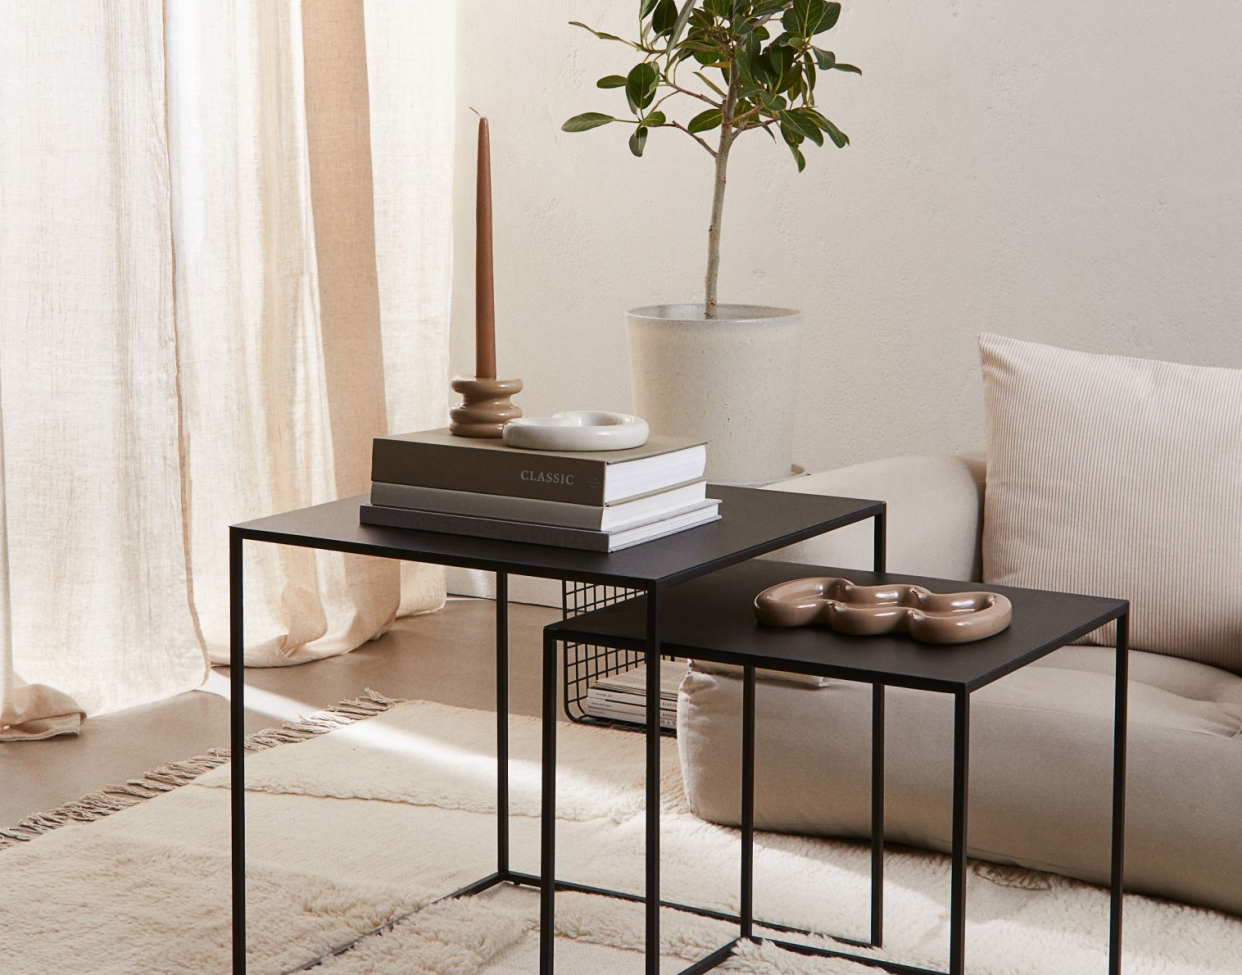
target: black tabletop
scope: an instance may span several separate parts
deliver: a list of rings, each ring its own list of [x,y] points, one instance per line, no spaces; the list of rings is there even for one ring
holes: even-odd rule
[[[742,564],[666,590],[660,601],[661,653],[717,662],[940,691],[973,690],[990,683],[1122,615],[1128,607],[1127,601],[1026,589],[760,560]],[[1012,626],[996,636],[972,643],[938,646],[919,643],[904,635],[859,637],[840,635],[826,627],[777,628],[757,623],[752,606],[757,593],[777,583],[806,576],[841,576],[859,584],[916,583],[934,592],[991,591],[1004,594],[1013,602]],[[560,638],[586,643],[637,649],[645,647],[645,598],[637,598],[550,625]]]
[[[721,520],[610,554],[359,524],[359,506],[369,499],[362,495],[255,520],[232,526],[246,539],[542,577],[566,579],[643,588],[653,584],[661,586],[690,579],[881,513],[884,507],[881,502],[711,485],[707,495],[721,500]]]

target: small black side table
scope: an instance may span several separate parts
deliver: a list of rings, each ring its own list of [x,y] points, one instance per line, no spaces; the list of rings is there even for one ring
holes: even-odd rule
[[[538,886],[541,878],[509,868],[508,789],[508,661],[507,582],[509,573],[638,589],[646,594],[641,628],[648,669],[647,794],[649,805],[658,806],[659,791],[661,596],[669,587],[850,524],[874,519],[875,567],[884,568],[885,504],[879,502],[710,485],[709,496],[722,500],[722,520],[639,546],[609,554],[359,524],[359,507],[367,496],[357,496],[230,526],[230,680],[233,974],[246,973],[245,939],[244,650],[243,543],[249,540],[403,560],[489,570],[496,573],[496,652],[498,792],[497,870],[447,896],[473,895],[502,882]],[[659,821],[651,820],[648,830],[646,943],[659,947],[658,865]],[[647,975],[658,975],[658,951],[647,954]]]
[[[871,935],[868,944],[836,938],[843,946],[878,946],[882,943],[884,814],[884,688],[894,686],[951,694],[954,700],[954,731],[949,973],[964,974],[970,695],[974,692],[1108,623],[1116,620],[1116,673],[1112,794],[1109,974],[1120,975],[1121,962],[1128,666],[1128,602],[1123,600],[760,560],[744,563],[673,589],[661,601],[660,636],[665,654],[743,667],[740,916],[733,916],[666,901],[665,906],[739,923],[739,936],[684,970],[683,975],[700,975],[726,960],[739,940],[769,940],[796,952],[845,958],[902,975],[939,975],[931,970],[755,935],[753,911],[755,668],[872,683],[872,818]],[[1013,603],[1013,622],[1007,630],[987,640],[945,648],[918,643],[904,636],[850,637],[824,627],[776,628],[759,625],[752,612],[755,595],[773,584],[802,577],[841,575],[861,585],[918,584],[938,593],[984,589],[1005,594]],[[645,646],[644,618],[653,608],[643,597],[548,625],[544,638],[541,975],[552,975],[554,890],[574,890],[632,899],[634,895],[555,880],[555,777],[546,773],[555,766],[555,684],[557,642],[574,641],[628,649]],[[647,836],[659,835],[659,800],[647,791]],[[652,888],[652,843],[647,844],[648,896]],[[648,935],[647,946],[649,964],[654,944]],[[648,752],[648,784],[653,770]]]

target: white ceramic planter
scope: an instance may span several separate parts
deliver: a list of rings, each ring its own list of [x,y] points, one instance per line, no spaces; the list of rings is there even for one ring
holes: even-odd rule
[[[762,485],[790,475],[801,312],[788,309],[745,305],[719,305],[717,319],[705,320],[702,304],[651,306],[635,309],[626,314],[635,413],[649,422],[652,433],[708,439],[708,478],[719,483]]]

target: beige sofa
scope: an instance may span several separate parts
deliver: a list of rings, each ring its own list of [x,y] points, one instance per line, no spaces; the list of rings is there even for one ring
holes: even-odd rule
[[[1071,645],[977,693],[972,702],[969,852],[979,859],[1040,869],[1103,884],[1108,878],[1114,650]],[[1188,659],[1131,651],[1126,888],[1242,914],[1242,677]],[[762,829],[863,838],[869,829],[870,688],[838,681],[766,676],[757,687],[756,824]],[[982,457],[902,457],[785,482],[777,490],[883,499],[889,504],[889,568],[894,571],[953,579],[978,579],[984,472]],[[890,688],[887,700],[887,832],[888,840],[946,852],[950,845],[952,713],[948,697]],[[734,826],[738,821],[741,680],[726,669],[696,664],[683,684],[679,707],[679,744],[687,793],[698,816]],[[794,546],[774,557],[825,566],[869,568],[871,537],[868,523]]]

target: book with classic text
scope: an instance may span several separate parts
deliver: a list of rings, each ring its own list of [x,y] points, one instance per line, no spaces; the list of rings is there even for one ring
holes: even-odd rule
[[[653,435],[645,445],[627,450],[598,452],[536,451],[507,447],[500,440],[454,437],[445,429],[373,438],[372,482],[599,506],[609,505],[693,482],[703,477],[706,464],[706,447],[702,441]]]

